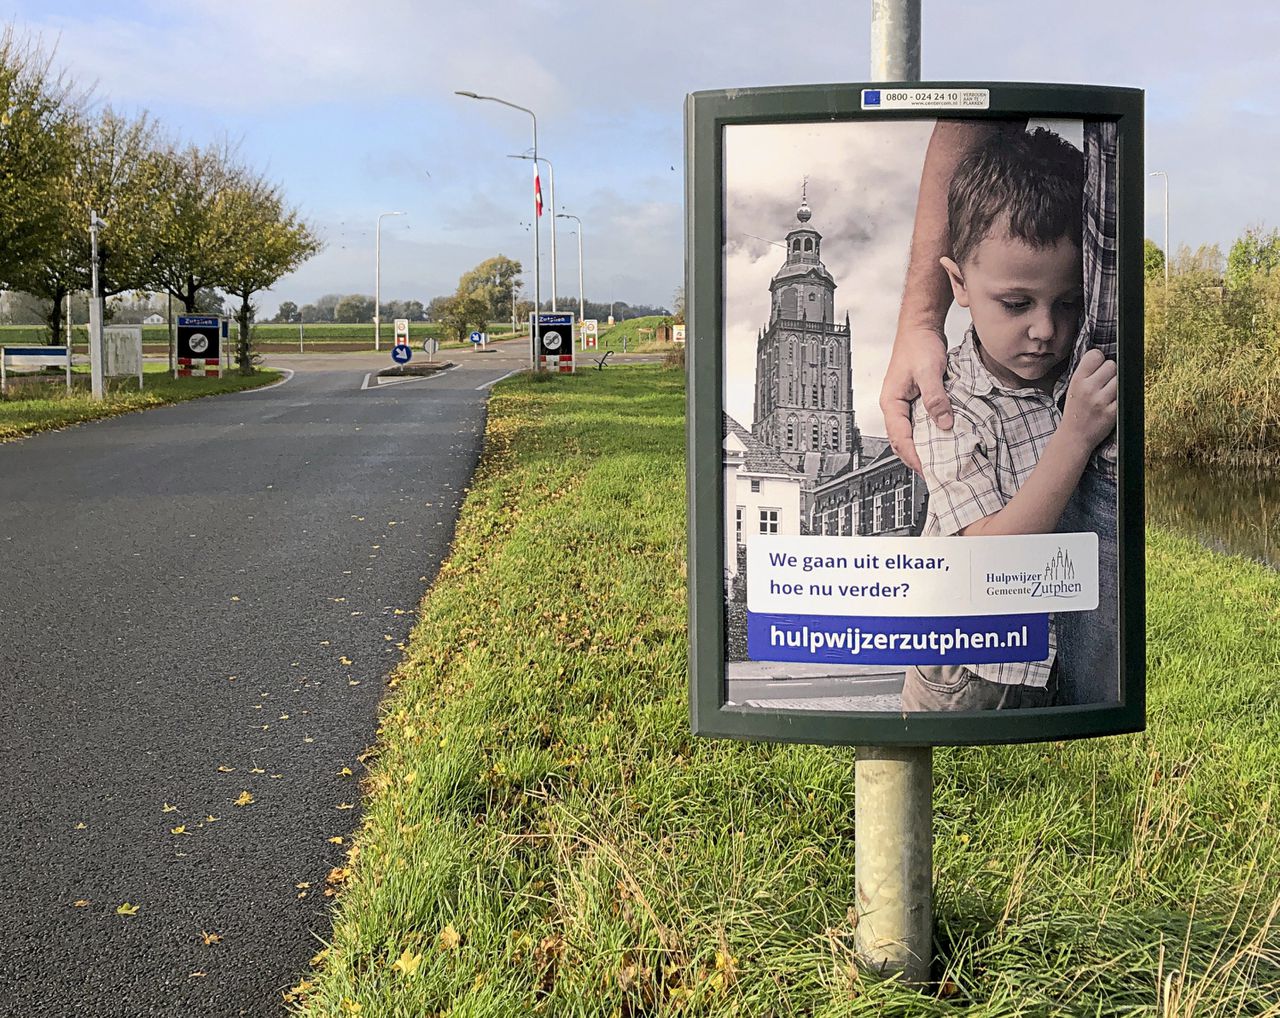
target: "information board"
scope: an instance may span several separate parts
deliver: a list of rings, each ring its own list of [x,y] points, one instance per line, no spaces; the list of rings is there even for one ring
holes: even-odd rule
[[[966,83],[922,86],[905,99],[869,84],[696,93],[687,99],[689,205],[690,549],[692,726],[700,734],[806,741],[917,745],[1031,741],[1141,730],[1145,722],[1142,470],[1142,92],[1133,89]],[[890,358],[916,340],[899,322],[929,322],[930,340],[945,349],[950,420],[932,417],[890,369]]]

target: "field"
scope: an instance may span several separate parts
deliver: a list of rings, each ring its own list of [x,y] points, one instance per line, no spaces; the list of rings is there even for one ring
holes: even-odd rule
[[[306,1015],[629,1016],[1161,1016],[1280,1015],[1280,828],[1274,813],[1280,758],[1279,576],[1156,530],[1149,533],[1149,731],[1139,735],[1053,744],[935,750],[936,973],[925,994],[859,973],[851,953],[854,855],[853,750],[693,739],[687,720],[683,373],[639,364],[567,378],[526,376],[498,385],[491,400],[484,457],[461,513],[453,550],[428,596],[385,705],[376,750],[352,765],[367,791],[363,824],[327,883],[339,895],[332,940],[285,998]]]

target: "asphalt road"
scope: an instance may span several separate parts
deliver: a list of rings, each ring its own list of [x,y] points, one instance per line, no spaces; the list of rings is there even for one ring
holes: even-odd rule
[[[302,975],[331,927],[325,875],[344,860],[345,840],[359,822],[361,752],[375,740],[377,706],[423,594],[445,554],[482,439],[486,383],[524,365],[524,343],[490,353],[449,352],[458,369],[379,388],[367,374],[391,363],[386,354],[272,358],[297,371],[287,383],[265,390],[189,402],[0,445],[0,809],[0,1015],[17,1016],[265,1015],[281,1013],[281,993]]]

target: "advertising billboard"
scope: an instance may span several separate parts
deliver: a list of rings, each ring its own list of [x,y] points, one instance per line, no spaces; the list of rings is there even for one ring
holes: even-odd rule
[[[692,722],[700,734],[863,744],[945,744],[1028,741],[1139,730],[1144,724],[1142,450],[1142,94],[1132,89],[968,83],[901,88],[853,85],[699,92],[687,100],[689,221],[690,535]]]

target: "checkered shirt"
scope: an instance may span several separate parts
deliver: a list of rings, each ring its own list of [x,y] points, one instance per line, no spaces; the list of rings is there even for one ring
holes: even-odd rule
[[[1110,360],[1116,360],[1118,346],[1117,245],[1117,125],[1111,121],[1086,120],[1083,127],[1085,170],[1082,237],[1084,306],[1081,324],[1067,374],[1068,379],[1087,349],[1095,346]],[[1115,477],[1117,456],[1115,430],[1094,451],[1091,466],[1106,476]]]
[[[954,427],[946,432],[930,419],[920,399],[913,404],[914,440],[928,490],[928,510],[923,533],[930,536],[954,536],[971,524],[1001,510],[1028,479],[1060,421],[1059,398],[1065,393],[1069,378],[1064,370],[1049,394],[1030,388],[1010,389],[1000,384],[980,361],[977,336],[971,327],[962,343],[950,351],[944,383],[953,407]],[[1051,620],[1049,636],[1049,655],[1044,661],[968,665],[971,670],[987,681],[1045,687],[1056,652],[1056,637]]]

